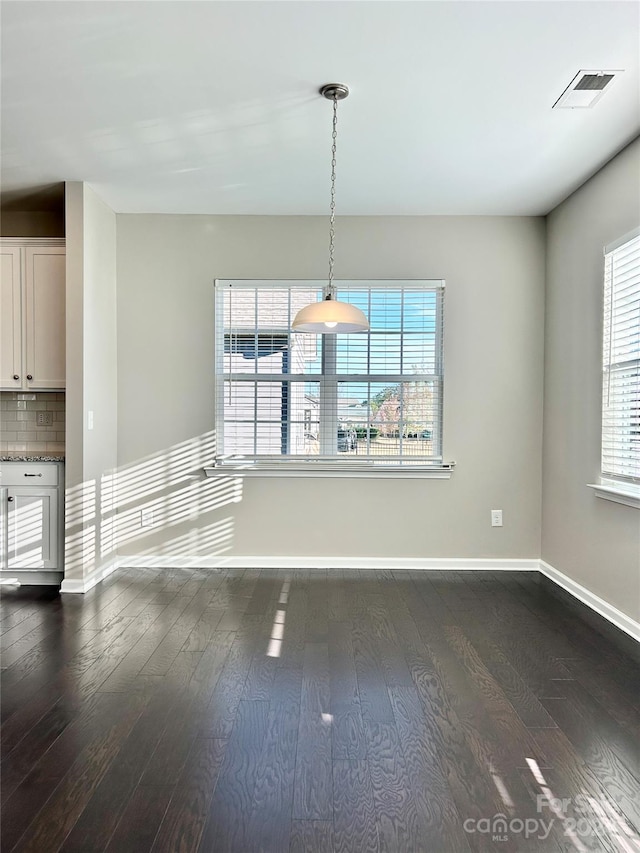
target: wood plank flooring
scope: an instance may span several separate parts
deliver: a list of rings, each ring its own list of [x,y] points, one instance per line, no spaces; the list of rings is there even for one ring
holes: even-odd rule
[[[4,589],[0,606],[0,647],[2,652],[1,815],[1,853],[357,853],[469,853],[473,851],[640,851],[640,663],[636,644],[535,573],[122,569],[84,596],[61,596],[47,588]]]

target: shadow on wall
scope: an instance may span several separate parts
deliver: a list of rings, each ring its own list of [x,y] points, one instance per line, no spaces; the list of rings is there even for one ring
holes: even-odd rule
[[[66,574],[73,577],[91,570],[92,565],[107,563],[119,551],[139,556],[156,555],[190,557],[223,555],[232,548],[234,522],[232,514],[220,517],[220,510],[242,501],[242,478],[236,477],[205,478],[203,467],[211,464],[215,453],[215,431],[210,431],[102,476],[99,484],[92,479],[66,492]]]

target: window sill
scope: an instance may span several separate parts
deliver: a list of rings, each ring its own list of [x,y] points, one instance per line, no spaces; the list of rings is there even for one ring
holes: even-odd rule
[[[424,468],[406,466],[352,467],[338,467],[313,463],[296,464],[255,466],[250,464],[229,464],[205,467],[204,472],[207,477],[231,476],[254,477],[277,477],[300,478],[334,477],[341,478],[392,478],[451,479],[454,463],[438,468]]]
[[[598,484],[586,484],[594,490],[596,497],[640,509],[640,487],[630,484],[626,484],[614,481],[608,481]]]

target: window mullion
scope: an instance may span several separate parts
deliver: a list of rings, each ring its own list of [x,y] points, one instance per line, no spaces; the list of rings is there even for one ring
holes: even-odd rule
[[[256,375],[258,372],[258,335],[259,323],[258,312],[259,308],[258,295],[258,288],[256,288],[254,294],[254,347],[253,368]],[[254,454],[258,453],[258,380],[256,379],[254,386],[254,427],[253,431],[254,435]]]
[[[434,388],[437,388],[438,397],[437,404],[437,426],[434,418],[434,427],[436,430],[437,442],[434,450],[437,455],[442,457],[443,451],[443,444],[442,440],[443,432],[443,395],[444,367],[443,360],[444,356],[443,337],[444,318],[443,316],[444,306],[443,294],[441,292],[436,295],[436,307],[435,346],[435,371],[438,377],[437,381],[434,384]]]
[[[400,292],[400,366],[400,371],[404,376],[407,372],[406,366],[404,362],[404,319],[405,297],[404,288]]]
[[[403,451],[403,443],[404,421],[404,393],[405,383],[401,381],[399,388],[399,404],[398,433],[398,455],[402,457]]]
[[[322,335],[322,374],[320,382],[320,404],[319,408],[320,428],[320,455],[333,455],[337,453],[337,429],[338,421],[336,365],[337,361],[337,337],[333,335]]]

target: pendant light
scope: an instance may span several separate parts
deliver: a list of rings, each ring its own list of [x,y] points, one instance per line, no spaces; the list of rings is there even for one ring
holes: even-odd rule
[[[368,331],[369,325],[366,317],[360,309],[353,305],[336,300],[336,291],[333,279],[335,224],[335,197],[337,122],[337,102],[349,96],[349,90],[346,85],[338,83],[324,85],[319,91],[322,96],[333,101],[333,116],[331,174],[331,190],[329,240],[329,271],[328,284],[324,291],[324,300],[308,305],[297,312],[292,324],[292,331],[322,334],[338,334]]]

